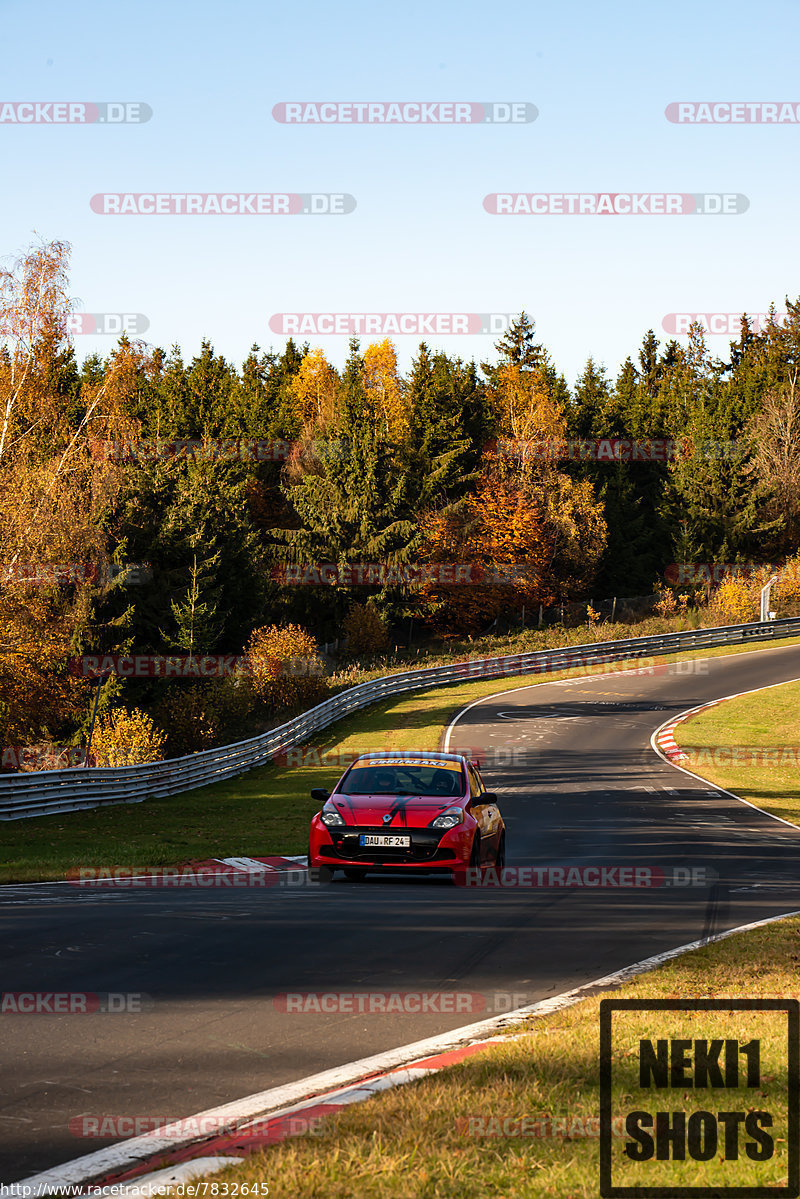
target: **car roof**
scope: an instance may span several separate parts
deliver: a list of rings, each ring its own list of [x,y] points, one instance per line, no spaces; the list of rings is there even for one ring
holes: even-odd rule
[[[420,750],[418,751],[375,751],[362,754],[354,760],[353,765],[362,762],[368,762],[378,764],[382,761],[388,761],[393,763],[400,759],[405,762],[423,762],[427,763],[433,760],[441,760],[445,762],[455,762],[463,765],[467,761],[463,755],[452,753]]]

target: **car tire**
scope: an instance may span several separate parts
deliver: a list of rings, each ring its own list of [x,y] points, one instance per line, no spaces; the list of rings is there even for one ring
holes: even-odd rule
[[[309,845],[308,860],[308,882],[326,885],[332,881],[334,873],[333,869],[327,866],[313,867],[310,864],[311,860],[310,847]]]
[[[367,871],[362,869],[345,869],[344,872],[345,878],[352,882],[363,882],[366,876]]]
[[[506,865],[506,841],[505,832],[502,833],[495,859],[494,866],[499,878]]]
[[[472,844],[469,862],[466,867],[462,866],[456,868],[453,872],[453,880],[454,884],[460,887],[467,887],[468,872],[477,870],[481,872],[480,849],[480,834],[476,829]]]

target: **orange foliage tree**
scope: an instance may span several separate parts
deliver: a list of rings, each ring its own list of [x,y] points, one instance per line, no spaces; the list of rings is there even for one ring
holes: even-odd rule
[[[45,593],[39,588],[16,584],[4,587],[0,595],[0,744],[7,746],[23,746],[37,742],[80,718],[84,711],[89,697],[89,682],[69,673],[70,635],[69,622],[59,610],[57,597]]]
[[[426,582],[422,590],[439,624],[469,632],[504,610],[549,603],[582,592],[590,582],[607,540],[606,524],[589,480],[576,480],[558,470],[557,458],[543,448],[567,438],[563,414],[552,400],[543,374],[537,369],[527,369],[508,361],[495,372],[489,393],[495,412],[500,445],[485,452],[481,477],[456,514],[445,518],[432,511],[420,520],[426,537],[424,560],[475,564],[470,582],[446,587]]]
[[[57,242],[32,247],[11,269],[0,269],[0,569],[3,578],[0,599],[0,721],[5,739],[37,738],[81,717],[87,689],[65,673],[62,660],[89,618],[92,572],[82,573],[83,564],[102,569],[109,563],[104,522],[124,475],[120,464],[95,450],[95,440],[136,436],[140,425],[128,416],[129,399],[148,368],[148,352],[123,340],[112,354],[99,381],[83,385],[79,403],[63,380],[72,360],[67,324],[71,308],[66,289],[69,245]],[[16,578],[46,565],[74,568],[70,587],[17,585]]]

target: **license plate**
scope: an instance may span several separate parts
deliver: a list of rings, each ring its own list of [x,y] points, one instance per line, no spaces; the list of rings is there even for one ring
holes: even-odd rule
[[[359,838],[359,842],[361,846],[410,848],[410,836],[394,835],[376,835],[362,834]]]

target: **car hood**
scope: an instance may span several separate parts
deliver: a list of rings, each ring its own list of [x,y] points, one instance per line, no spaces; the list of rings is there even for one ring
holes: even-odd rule
[[[383,826],[389,831],[395,831],[400,828],[424,828],[438,815],[447,809],[456,806],[463,807],[466,801],[463,797],[395,796],[382,794],[374,795],[346,795],[335,793],[328,802],[343,816],[347,826]],[[391,815],[391,821],[384,821],[384,815]]]

